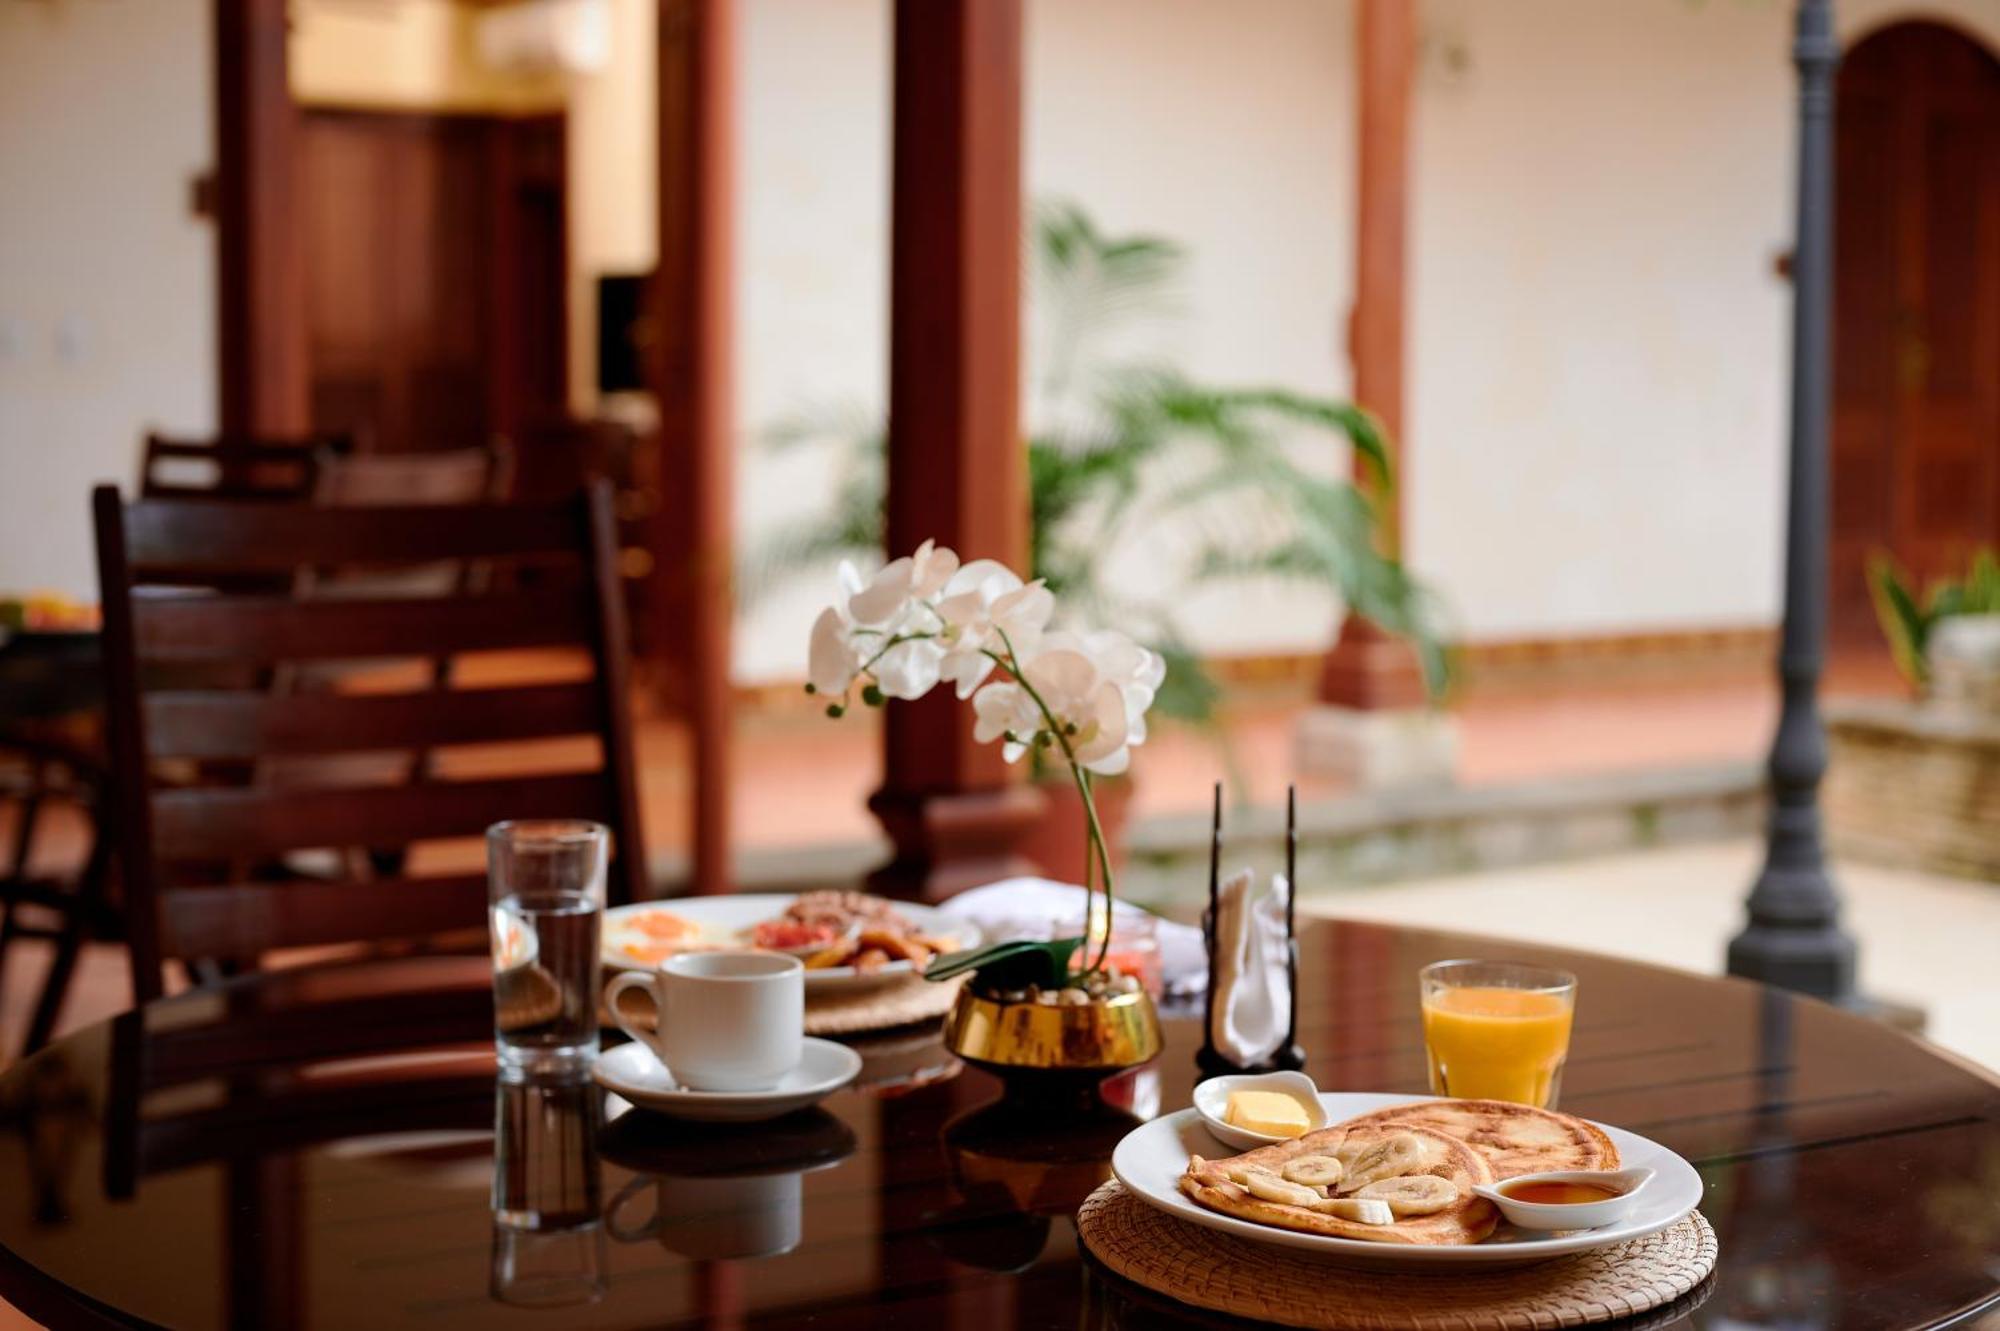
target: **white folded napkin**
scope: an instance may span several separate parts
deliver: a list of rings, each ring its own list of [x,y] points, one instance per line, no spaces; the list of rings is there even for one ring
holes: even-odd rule
[[[1059,921],[1082,923],[1087,895],[1081,886],[1035,877],[1017,877],[970,889],[949,899],[939,908],[944,915],[977,923],[988,943],[1024,938],[1043,939],[1051,937],[1051,925]],[[1170,993],[1199,992],[1205,983],[1207,966],[1203,936],[1200,929],[1155,917],[1164,988]],[[1114,927],[1126,921],[1152,915],[1140,907],[1119,900],[1113,903]]]
[[[1245,868],[1232,876],[1218,888],[1215,924],[1215,990],[1211,1012],[1211,1041],[1218,1052],[1240,1067],[1256,1067],[1276,1054],[1287,1036],[1290,1017],[1290,978],[1285,921],[1290,885],[1283,874],[1274,875],[1268,890],[1258,895],[1253,873]]]

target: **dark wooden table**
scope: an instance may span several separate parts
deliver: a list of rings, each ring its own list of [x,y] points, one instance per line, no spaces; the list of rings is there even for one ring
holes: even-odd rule
[[[598,1094],[511,1090],[493,1083],[484,961],[431,958],[290,973],[173,999],[65,1039],[0,1076],[0,1295],[51,1325],[346,1327],[550,1326],[1113,1327],[1213,1324],[1161,1306],[1081,1256],[1071,1217],[1132,1121],[1188,1103],[1197,1029],[1180,1018],[1158,1063],[1106,1088],[1117,1108],[1049,1110],[1002,1103],[999,1083],[975,1069],[956,1073],[929,1033],[857,1040],[868,1061],[860,1086],[782,1124],[717,1131],[629,1114],[598,1127]],[[1305,936],[1304,1042],[1322,1088],[1423,1092],[1414,974],[1421,963],[1467,953],[1555,961],[1580,973],[1579,1012],[1563,1107],[1663,1140],[1700,1166],[1722,1258],[1714,1280],[1643,1326],[1889,1328],[1975,1324],[2000,1301],[2000,1084],[1971,1067],[1850,1014],[1748,985],[1550,950],[1367,925],[1315,925]],[[583,1306],[525,1310],[496,1301],[496,1268],[516,1242],[494,1216],[497,1121],[503,1202],[586,1223],[557,1259],[603,1263],[603,1297]]]

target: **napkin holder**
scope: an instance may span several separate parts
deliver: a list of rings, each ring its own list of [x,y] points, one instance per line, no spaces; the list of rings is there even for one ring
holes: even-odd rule
[[[1203,1026],[1203,1042],[1195,1057],[1201,1080],[1220,1075],[1303,1069],[1306,1057],[1297,1041],[1298,1019],[1298,948],[1296,938],[1295,909],[1298,886],[1296,874],[1296,788],[1288,786],[1286,819],[1285,868],[1287,882],[1285,963],[1288,969],[1288,1024],[1286,1037],[1272,1056],[1249,1067],[1237,1063],[1215,1047],[1213,1031],[1217,996],[1216,933],[1220,879],[1222,813],[1222,787],[1218,781],[1214,791],[1208,900],[1202,919],[1208,973]]]

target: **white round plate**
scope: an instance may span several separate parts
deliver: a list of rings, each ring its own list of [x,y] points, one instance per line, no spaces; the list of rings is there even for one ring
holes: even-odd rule
[[[745,894],[668,899],[610,908],[604,912],[601,954],[604,966],[616,970],[649,970],[654,968],[622,952],[622,943],[646,937],[626,923],[634,916],[659,909],[693,922],[703,931],[698,946],[713,948],[740,948],[739,934],[756,924],[780,916],[796,898],[793,894]],[[953,939],[957,951],[980,944],[980,930],[971,922],[948,916],[934,907],[897,901],[893,907],[925,936]],[[869,973],[858,972],[851,966],[806,971],[807,990],[821,992],[868,987],[913,971],[911,963],[897,960]]]
[[[1129,1133],[1115,1150],[1111,1167],[1119,1182],[1139,1200],[1188,1222],[1260,1242],[1313,1252],[1342,1264],[1387,1269],[1523,1265],[1649,1235],[1680,1221],[1701,1202],[1705,1185],[1692,1165],[1670,1150],[1637,1134],[1599,1123],[1617,1147],[1623,1167],[1648,1167],[1657,1171],[1630,1215],[1616,1224],[1589,1231],[1557,1233],[1522,1231],[1503,1221],[1487,1241],[1472,1245],[1410,1245],[1372,1242],[1305,1233],[1242,1220],[1204,1208],[1179,1190],[1179,1180],[1192,1153],[1216,1160],[1241,1153],[1212,1137],[1197,1111],[1191,1108],[1150,1121]],[[1321,1092],[1331,1125],[1385,1107],[1437,1098],[1391,1094]]]
[[[830,1040],[805,1037],[801,1063],[769,1090],[745,1092],[696,1091],[680,1087],[646,1045],[631,1041],[604,1052],[593,1067],[593,1077],[602,1086],[638,1107],[681,1119],[716,1122],[751,1122],[774,1118],[813,1105],[853,1081],[864,1065],[860,1055],[846,1046]]]

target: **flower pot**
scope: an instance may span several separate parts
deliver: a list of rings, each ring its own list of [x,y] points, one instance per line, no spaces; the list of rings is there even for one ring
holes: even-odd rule
[[[1032,827],[1020,848],[1023,855],[1038,865],[1047,877],[1064,882],[1082,884],[1085,880],[1089,841],[1083,802],[1073,782],[1065,773],[1060,779],[1049,777],[1036,782],[1046,799],[1045,815]],[[1124,863],[1124,838],[1134,786],[1129,776],[1095,780],[1092,788],[1100,822],[1115,871]]]
[[[969,984],[961,990],[945,1022],[945,1044],[957,1056],[1003,1075],[1027,1073],[1099,1078],[1151,1060],[1162,1048],[1160,1024],[1153,1000],[1144,990],[1073,1004],[1046,1004],[1032,1001],[1005,1002],[977,995]]]

